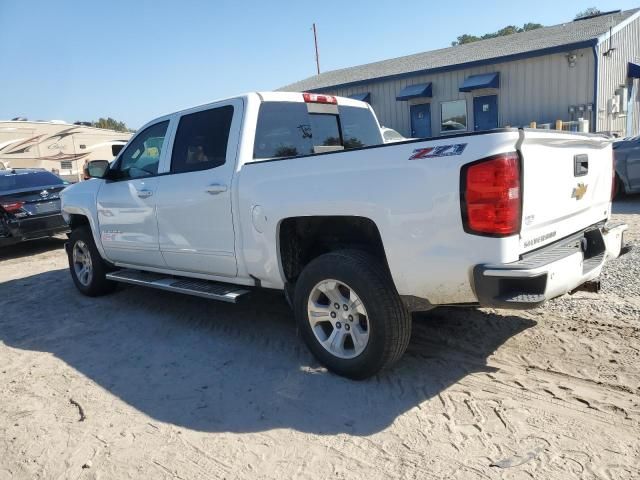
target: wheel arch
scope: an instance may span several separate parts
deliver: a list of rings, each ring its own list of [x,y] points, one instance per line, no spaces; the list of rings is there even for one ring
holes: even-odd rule
[[[88,226],[93,236],[94,242],[98,251],[103,259],[110,261],[106,255],[101,242],[100,233],[97,220],[91,210],[84,206],[80,206],[65,204],[64,199],[63,200],[63,216],[69,225],[71,230],[84,226]]]
[[[300,216],[283,218],[278,224],[276,241],[279,267],[285,284],[293,285],[305,266],[315,258],[325,253],[347,248],[363,250],[375,256],[389,272],[389,267],[382,239],[379,228],[373,220],[367,217],[357,216],[342,216],[329,215],[325,216]]]
[[[83,226],[87,226],[91,227],[89,219],[86,215],[77,213],[68,214],[68,222],[69,226],[72,230],[79,227]]]

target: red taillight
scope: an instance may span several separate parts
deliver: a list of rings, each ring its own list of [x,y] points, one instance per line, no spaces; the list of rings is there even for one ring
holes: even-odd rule
[[[520,160],[517,152],[512,152],[495,156],[464,167],[462,171],[462,207],[463,222],[465,230],[470,233],[494,236],[508,236],[518,233],[520,228],[521,209]]]
[[[4,210],[8,213],[14,213],[19,212],[22,208],[24,204],[24,202],[13,202],[9,203],[2,203],[0,204]]]
[[[312,93],[303,93],[303,98],[306,103],[316,103],[333,104],[337,104],[337,98],[333,96],[329,95],[316,94]]]

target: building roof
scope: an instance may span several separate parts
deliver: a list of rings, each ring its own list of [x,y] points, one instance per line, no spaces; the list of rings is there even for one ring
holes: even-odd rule
[[[408,74],[448,70],[485,63],[496,63],[500,61],[507,61],[524,56],[532,56],[575,48],[582,48],[596,44],[599,37],[608,33],[611,28],[615,27],[640,11],[640,8],[626,11],[619,11],[520,33],[478,41],[462,45],[385,60],[358,66],[325,72],[281,88],[280,91],[308,91],[363,82],[369,80],[389,77],[404,76]]]

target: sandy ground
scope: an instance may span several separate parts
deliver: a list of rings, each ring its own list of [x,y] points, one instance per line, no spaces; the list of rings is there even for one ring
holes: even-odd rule
[[[516,479],[639,479],[640,473],[640,304],[637,275],[625,288],[610,285],[608,294],[582,294],[554,301],[546,307],[528,312],[456,309],[442,309],[415,317],[411,348],[396,368],[366,382],[350,382],[320,368],[298,339],[291,313],[280,296],[260,292],[251,302],[236,306],[133,287],[93,300],[77,293],[67,272],[61,239],[23,244],[0,253],[0,479],[252,478],[279,479],[289,478]],[[616,217],[633,224],[629,237],[635,243],[640,237],[640,197],[616,204]],[[622,265],[637,268],[637,257],[616,260]]]

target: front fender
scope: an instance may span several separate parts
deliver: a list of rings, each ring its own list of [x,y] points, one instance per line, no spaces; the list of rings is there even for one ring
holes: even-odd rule
[[[97,214],[97,196],[103,181],[95,179],[87,181],[79,182],[68,187],[61,192],[61,208],[64,219],[69,223],[72,215],[79,215],[84,217],[88,220],[96,246],[100,254],[104,259],[108,260],[102,245]]]

